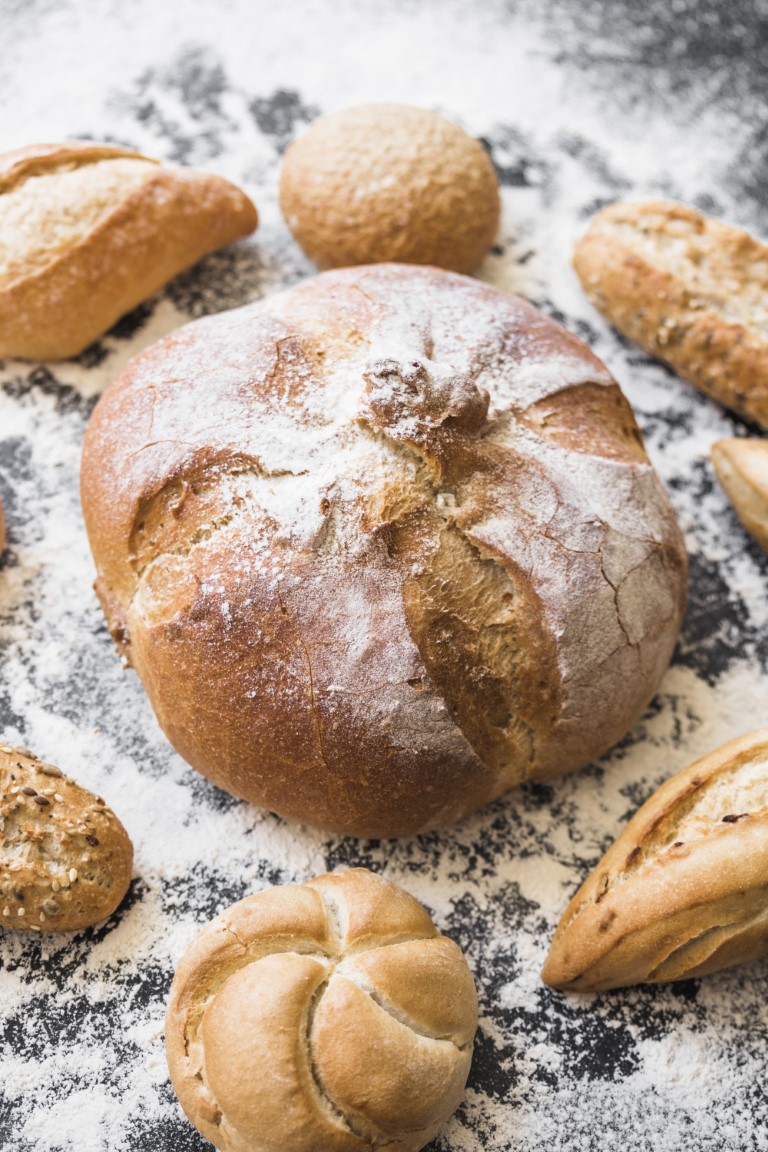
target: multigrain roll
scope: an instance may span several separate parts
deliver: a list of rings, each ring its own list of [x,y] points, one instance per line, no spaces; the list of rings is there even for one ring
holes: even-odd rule
[[[0,928],[17,930],[71,932],[90,926],[110,915],[121,902],[130,884],[134,848],[123,826],[103,800],[64,775],[55,765],[41,761],[26,750],[0,743]]]
[[[257,211],[242,191],[219,176],[179,169],[169,169],[133,151],[109,145],[72,142],[63,144],[37,145],[0,155],[0,356],[55,360],[77,355],[127,312],[159,290],[168,280],[213,250],[253,231],[257,223]]]
[[[656,983],[697,977],[768,955],[768,730],[760,730],[731,741],[667,780],[644,804],[570,902],[557,929],[542,975],[545,983],[567,991],[596,992],[643,982]]]
[[[453,122],[431,110],[394,103],[355,106],[320,118],[287,149],[280,177],[280,205],[288,225],[305,252],[321,269],[390,261],[435,265],[463,273],[473,272],[487,254],[497,232],[501,206],[498,182],[492,163],[484,147]]]
[[[325,274],[255,305],[188,325],[136,359],[100,400],[86,434],[82,470],[83,508],[98,573],[97,590],[119,650],[140,674],[166,735],[189,762],[226,789],[289,817],[355,835],[405,835],[457,818],[521,782],[576,770],[606,750],[634,723],[657,688],[671,655],[684,609],[686,559],[673,511],[647,458],[630,408],[608,371],[579,340],[526,303],[461,276],[412,266],[380,265]]]
[[[232,906],[204,928],[182,959],[175,974],[166,1017],[166,1045],[172,1082],[184,1111],[201,1133],[223,1152],[365,1152],[382,1145],[407,1152],[423,1148],[459,1104],[468,1075],[477,1020],[477,1002],[472,976],[458,946],[438,932],[425,909],[402,889],[362,868],[263,891]]]
[[[768,429],[768,248],[749,233],[681,204],[666,201],[632,202],[619,201],[599,211],[574,251],[574,266],[589,300],[617,329],[711,397],[750,420]]]

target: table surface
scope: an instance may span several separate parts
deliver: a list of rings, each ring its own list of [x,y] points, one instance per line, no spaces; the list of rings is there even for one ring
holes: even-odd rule
[[[165,1072],[162,1014],[174,965],[201,922],[248,892],[343,865],[364,864],[406,885],[465,950],[480,985],[480,1026],[466,1099],[432,1147],[447,1152],[642,1149],[699,1151],[768,1149],[766,965],[758,965],[702,980],[595,997],[560,996],[541,986],[538,975],[551,934],[566,901],[631,814],[661,780],[721,742],[766,721],[767,560],[746,536],[713,478],[707,450],[714,439],[749,430],[610,330],[583,298],[569,264],[574,240],[595,208],[621,195],[676,197],[760,231],[767,206],[768,5],[758,2],[591,0],[425,0],[271,3],[240,0],[87,4],[85,0],[2,0],[0,148],[73,136],[118,141],[173,162],[210,168],[245,184],[263,218],[255,237],[206,260],[120,324],[78,360],[54,365],[0,363],[0,489],[9,520],[9,543],[0,565],[0,733],[27,746],[108,797],[136,841],[136,871],[128,899],[107,924],[69,939],[5,934],[0,941],[0,1146],[19,1152],[197,1152],[207,1146],[179,1112]],[[187,319],[247,302],[312,273],[276,210],[276,177],[285,144],[320,112],[379,98],[439,107],[488,142],[503,184],[504,218],[497,245],[479,272],[482,279],[531,299],[586,339],[626,389],[680,518],[691,559],[690,604],[674,662],[645,717],[614,752],[574,778],[521,789],[455,827],[394,845],[329,838],[235,801],[194,774],[164,742],[136,676],[120,668],[91,588],[93,573],[78,505],[77,480],[82,431],[98,394],[133,354]]]

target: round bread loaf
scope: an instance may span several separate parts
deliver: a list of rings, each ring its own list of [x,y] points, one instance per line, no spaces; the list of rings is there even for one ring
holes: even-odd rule
[[[166,1018],[166,1042],[171,1079],[184,1111],[201,1133],[224,1152],[363,1152],[385,1144],[404,1152],[420,1150],[459,1104],[468,1075],[477,1020],[477,1001],[472,977],[459,947],[438,932],[425,909],[402,889],[362,868],[260,892],[232,906],[202,930],[180,963],[173,982]]]
[[[123,657],[139,671],[165,733],[184,757],[216,783],[271,810],[329,829],[360,835],[404,835],[457,818],[521,782],[578,769],[613,745],[639,717],[668,666],[683,612],[686,564],[683,542],[667,497],[647,459],[631,409],[610,374],[582,342],[528,304],[464,277],[414,266],[382,265],[327,273],[254,305],[189,324],[136,358],[99,401],[86,434],[82,471],[83,508],[98,572],[97,591]]]
[[[460,272],[473,272],[488,252],[498,228],[500,209],[498,181],[491,161],[483,146],[451,121],[433,111],[394,103],[360,105],[320,118],[288,148],[280,175],[280,204],[287,223],[306,254],[321,268],[389,261],[436,265]]]

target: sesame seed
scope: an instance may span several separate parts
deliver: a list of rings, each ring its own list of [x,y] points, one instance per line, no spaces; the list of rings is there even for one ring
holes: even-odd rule
[[[58,881],[54,879],[51,883],[51,887],[54,892],[59,890],[60,886]]]
[[[41,911],[39,918],[40,922],[44,922],[45,920],[45,914],[42,912]]]
[[[75,882],[78,877],[78,873],[76,868],[70,868],[68,875],[70,882]]]
[[[25,914],[25,909],[22,907],[18,909],[17,914],[19,917],[23,917]]]
[[[3,916],[9,916],[10,914],[10,910],[8,906],[3,907]]]
[[[54,798],[57,802],[61,803],[63,802],[63,798],[60,794],[56,793],[54,793]]]
[[[84,837],[85,841],[90,845],[95,847],[99,845],[99,840],[94,836],[89,834]]]

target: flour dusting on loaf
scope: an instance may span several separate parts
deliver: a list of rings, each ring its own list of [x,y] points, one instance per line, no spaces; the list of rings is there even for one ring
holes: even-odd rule
[[[621,737],[651,698],[671,656],[683,609],[686,558],[672,509],[647,459],[631,410],[605,368],[579,340],[524,302],[459,276],[432,269],[383,265],[328,273],[255,305],[191,324],[138,357],[100,401],[87,434],[82,471],[83,507],[98,571],[97,586],[114,638],[143,680],[165,732],[186,759],[227,789],[290,816],[353,834],[405,834],[458,817],[523,780],[578,769]]]

